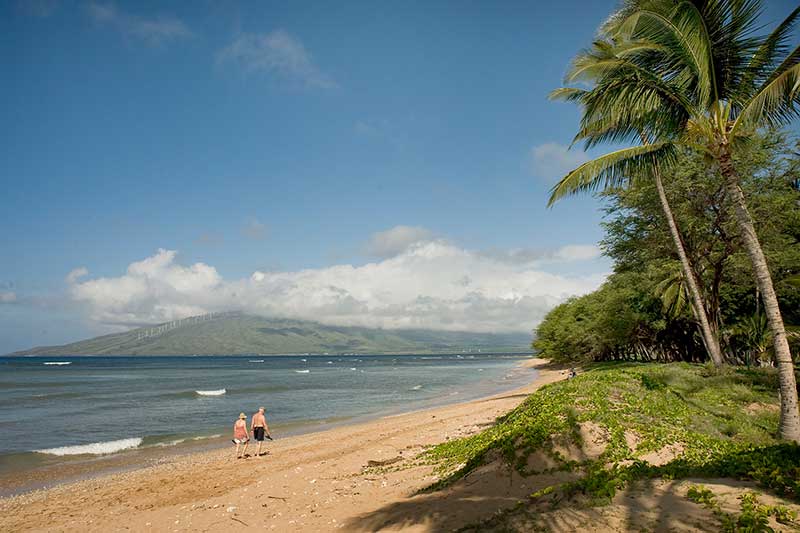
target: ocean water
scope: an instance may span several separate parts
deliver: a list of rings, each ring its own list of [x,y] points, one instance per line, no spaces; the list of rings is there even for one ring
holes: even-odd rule
[[[83,357],[0,357],[0,472],[44,462],[120,454],[146,448],[169,447],[208,439],[224,441],[240,411],[250,416],[259,406],[265,406],[273,435],[277,437],[328,424],[462,401],[514,388],[532,380],[533,371],[519,366],[522,357],[484,354],[441,356],[277,356]]]

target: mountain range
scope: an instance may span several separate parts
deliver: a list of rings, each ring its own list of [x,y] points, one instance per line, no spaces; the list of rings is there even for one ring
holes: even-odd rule
[[[461,353],[517,353],[530,351],[531,335],[524,333],[480,333],[410,329],[382,329],[333,326],[307,321],[267,318],[234,312],[205,315],[93,338],[59,346],[36,347],[9,355],[229,355],[250,354],[273,355],[312,354],[346,354]]]

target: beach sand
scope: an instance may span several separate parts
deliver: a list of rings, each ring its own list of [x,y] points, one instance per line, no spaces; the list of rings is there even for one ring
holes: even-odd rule
[[[372,531],[376,530],[439,531],[474,522],[503,507],[514,505],[526,490],[523,483],[510,484],[507,470],[491,478],[503,482],[487,491],[485,475],[473,495],[463,490],[413,496],[437,479],[431,466],[415,464],[414,459],[426,446],[477,432],[520,403],[529,394],[541,386],[565,377],[564,371],[536,358],[523,363],[538,370],[534,381],[527,386],[488,398],[389,417],[265,443],[270,455],[234,460],[232,448],[168,458],[161,464],[123,473],[106,475],[0,500],[0,531],[224,531],[246,527],[278,531]],[[393,468],[368,468],[368,463],[394,460]]]

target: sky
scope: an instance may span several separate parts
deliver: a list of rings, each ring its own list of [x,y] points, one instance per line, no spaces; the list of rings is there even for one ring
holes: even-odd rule
[[[600,253],[602,206],[592,197],[576,197],[546,209],[548,190],[559,178],[592,155],[569,146],[578,124],[577,108],[547,100],[547,93],[560,85],[571,57],[591,40],[597,25],[615,8],[613,1],[505,2],[239,2],[230,0],[187,2],[29,0],[0,3],[0,140],[0,353],[41,345],[55,344],[211,311],[239,309],[259,314],[317,320],[331,324],[489,331],[530,331],[551,307],[568,297],[596,289],[612,266]],[[767,7],[767,23],[789,12],[792,3],[775,1]]]

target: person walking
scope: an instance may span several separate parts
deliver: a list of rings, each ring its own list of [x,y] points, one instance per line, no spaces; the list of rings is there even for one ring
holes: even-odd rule
[[[246,421],[246,415],[242,412],[234,424],[233,442],[236,444],[236,458],[239,459],[243,457],[247,457],[246,452],[250,438],[248,433]],[[241,445],[244,445],[242,450],[240,454]]]
[[[262,447],[265,436],[271,440],[272,440],[264,413],[265,413],[265,407],[260,407],[257,412],[252,417],[251,426],[251,430],[253,434],[253,437],[258,444],[256,456],[262,456]],[[266,455],[265,451],[264,455]]]

